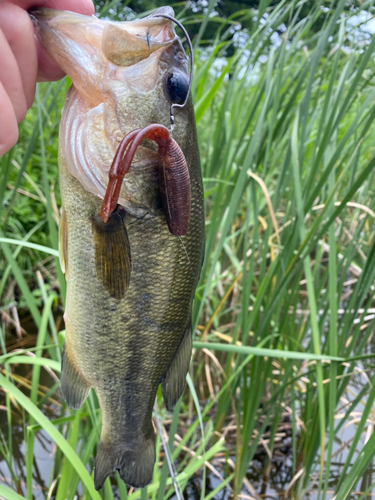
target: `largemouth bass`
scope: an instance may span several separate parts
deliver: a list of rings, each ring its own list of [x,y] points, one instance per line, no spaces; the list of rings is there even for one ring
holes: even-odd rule
[[[72,78],[73,84],[68,93],[61,120],[59,151],[59,171],[62,206],[60,229],[60,255],[67,282],[67,292],[65,316],[66,334],[62,363],[61,388],[64,399],[71,408],[80,408],[92,387],[96,391],[102,414],[102,429],[95,464],[95,488],[100,489],[108,475],[117,470],[125,484],[141,488],[151,481],[155,459],[155,433],[152,423],[152,411],[157,389],[160,383],[166,407],[170,410],[182,394],[192,350],[191,308],[203,258],[204,236],[203,192],[192,99],[182,109],[176,109],[173,136],[185,156],[190,180],[190,227],[184,236],[173,235],[168,227],[159,181],[160,163],[156,145],[147,139],[142,142],[122,183],[117,207],[104,224],[100,215],[102,203],[108,183],[108,173],[120,143],[128,133],[155,123],[169,127],[171,102],[181,102],[189,76],[186,56],[170,20],[153,16],[136,21],[118,23],[72,13],[43,9],[34,13],[42,42],[64,71]],[[166,7],[156,12],[173,16],[173,9]]]

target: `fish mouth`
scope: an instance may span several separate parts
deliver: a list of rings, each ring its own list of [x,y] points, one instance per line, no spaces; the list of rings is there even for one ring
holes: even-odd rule
[[[177,39],[171,20],[161,17],[154,17],[160,14],[166,14],[173,17],[173,8],[160,8],[150,16],[132,21],[116,22],[100,19],[95,16],[87,16],[67,11],[58,11],[46,8],[42,8],[28,12],[34,20],[43,39],[43,32],[53,30],[57,35],[79,45],[90,44],[100,50],[107,60],[117,66],[124,67],[131,66],[147,58],[154,52],[160,49],[167,48]]]
[[[103,53],[109,61],[118,66],[130,66],[145,59],[152,53],[161,48],[170,46],[176,38],[169,22],[161,18],[154,19],[145,19],[143,22],[125,26],[109,24],[105,27],[103,32],[102,47]]]
[[[104,197],[110,168],[119,143],[130,131],[154,123],[169,124],[171,100],[169,95],[168,76],[182,73],[188,79],[187,63],[183,48],[176,34],[171,20],[158,15],[173,17],[173,9],[159,9],[150,16],[142,19],[119,23],[66,11],[59,11],[43,8],[31,12],[40,42],[61,68],[72,80],[73,84],[66,100],[60,128],[60,152],[69,173],[78,180],[84,189],[100,198]],[[131,169],[122,185],[119,203],[136,216],[143,216],[153,210],[157,194],[155,177],[152,169],[141,168],[132,173]],[[148,150],[147,145],[138,149],[136,160],[142,163],[155,158],[155,152]]]

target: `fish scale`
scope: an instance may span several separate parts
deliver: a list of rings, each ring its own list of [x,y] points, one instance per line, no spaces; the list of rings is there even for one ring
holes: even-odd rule
[[[176,109],[173,136],[184,153],[190,177],[191,201],[189,230],[184,236],[178,237],[170,233],[163,208],[159,186],[158,155],[151,141],[143,141],[122,184],[118,207],[105,224],[99,216],[108,178],[108,171],[120,139],[133,130],[154,123],[168,125],[170,105],[165,88],[166,76],[172,71],[188,74],[181,44],[168,20],[147,18],[140,21],[116,24],[71,13],[43,10],[37,13],[39,33],[43,43],[61,66],[72,78],[74,86],[69,91],[63,113],[60,132],[59,172],[62,207],[60,230],[60,253],[67,280],[67,294],[65,315],[66,335],[62,360],[61,388],[64,399],[71,408],[80,408],[92,387],[97,395],[102,413],[102,430],[95,463],[95,488],[100,489],[108,476],[116,470],[128,485],[142,487],[151,481],[155,458],[155,433],[152,422],[152,411],[159,383],[167,408],[171,410],[183,391],[192,349],[191,310],[204,252],[204,225],[203,192],[193,108],[191,98],[183,109]],[[129,48],[129,54],[118,54],[117,40],[121,34],[126,29],[126,43],[119,44]],[[141,31],[150,34],[151,50],[143,53]],[[116,66],[108,57],[119,63],[132,61],[131,40],[135,43],[134,64],[124,68]],[[108,36],[101,42],[104,30]]]
[[[183,246],[178,238],[170,234],[162,213],[155,217],[136,219],[129,217],[126,224],[132,255],[132,269],[129,287],[121,302],[103,294],[103,287],[95,272],[95,256],[91,226],[88,222],[91,216],[99,213],[101,200],[84,191],[79,183],[64,168],[64,162],[60,161],[60,186],[69,229],[67,262],[69,267],[68,300],[66,307],[67,335],[66,342],[77,369],[90,386],[95,388],[102,412],[103,427],[101,441],[113,449],[118,441],[126,441],[131,448],[141,446],[145,436],[154,436],[151,420],[153,403],[160,380],[169,366],[186,330],[190,320],[192,299],[197,277],[195,270],[200,269],[202,254],[196,252],[196,230],[202,230],[202,205],[193,200],[191,214],[192,223],[187,236],[183,238]],[[79,220],[74,217],[78,206],[86,208],[86,216]],[[90,290],[90,300],[86,300],[88,283]],[[74,223],[69,223],[72,210]]]

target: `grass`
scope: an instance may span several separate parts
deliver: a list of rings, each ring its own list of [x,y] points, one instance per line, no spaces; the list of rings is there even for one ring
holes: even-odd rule
[[[312,493],[319,499],[366,499],[373,491],[375,478],[364,479],[375,455],[374,412],[375,390],[371,343],[375,327],[374,302],[375,260],[374,231],[375,39],[355,25],[342,0],[323,10],[321,2],[296,1],[282,1],[272,9],[262,0],[257,11],[243,10],[220,26],[216,40],[197,48],[193,90],[206,196],[206,256],[193,310],[195,344],[187,392],[172,416],[166,413],[159,394],[156,410],[166,430],[180,490],[196,482],[196,477],[216,475],[218,488],[205,491],[205,480],[200,481],[200,498],[221,498],[223,492],[257,498],[256,488],[247,478],[249,465],[264,452],[262,477],[270,481],[275,460],[288,458],[292,464],[284,497],[300,500]],[[2,319],[17,323],[17,311],[28,310],[38,331],[35,345],[16,352],[2,326],[1,384],[8,431],[1,433],[0,450],[10,471],[7,485],[0,486],[0,495],[8,499],[31,498],[36,491],[36,471],[32,456],[41,431],[56,444],[50,475],[39,498],[136,498],[161,500],[175,494],[163,453],[155,469],[153,483],[142,491],[127,491],[121,481],[107,482],[101,494],[94,491],[91,470],[100,427],[100,415],[94,394],[79,412],[69,411],[61,401],[55,380],[47,388],[39,381],[44,366],[59,373],[58,326],[54,323],[64,301],[65,284],[57,262],[57,208],[59,201],[56,164],[58,120],[68,82],[40,86],[36,103],[23,124],[20,144],[0,160],[1,271]],[[11,425],[22,425],[25,445],[25,468],[15,467]],[[24,364],[32,367],[31,378],[19,376],[19,367]],[[288,431],[280,456],[280,432],[287,427]],[[373,1],[365,1],[360,8],[372,13]],[[232,57],[226,55],[231,43],[238,46]],[[208,16],[202,20],[201,38]]]

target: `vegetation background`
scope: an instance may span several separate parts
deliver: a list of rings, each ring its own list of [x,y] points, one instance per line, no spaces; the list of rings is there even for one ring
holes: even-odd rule
[[[194,306],[194,350],[187,391],[172,415],[166,412],[159,394],[154,412],[159,422],[158,455],[152,484],[140,491],[128,490],[118,478],[108,479],[100,494],[93,489],[92,468],[100,427],[100,413],[93,393],[80,411],[68,411],[59,393],[60,351],[65,282],[58,263],[58,219],[60,200],[57,179],[58,125],[69,80],[38,86],[36,102],[21,126],[20,143],[0,160],[0,276],[1,316],[0,497],[7,499],[164,499],[174,496],[207,499],[215,498],[370,499],[375,491],[373,464],[375,452],[375,391],[373,362],[375,315],[374,177],[375,159],[375,74],[374,1],[320,0],[243,1],[231,2],[210,0],[175,4],[177,15],[191,33],[195,51],[194,99],[206,196],[206,256]],[[164,0],[129,2],[97,0],[98,14],[121,20],[164,4]],[[174,462],[172,478],[167,465],[167,456]],[[167,447],[160,445],[161,435],[169,442]]]

